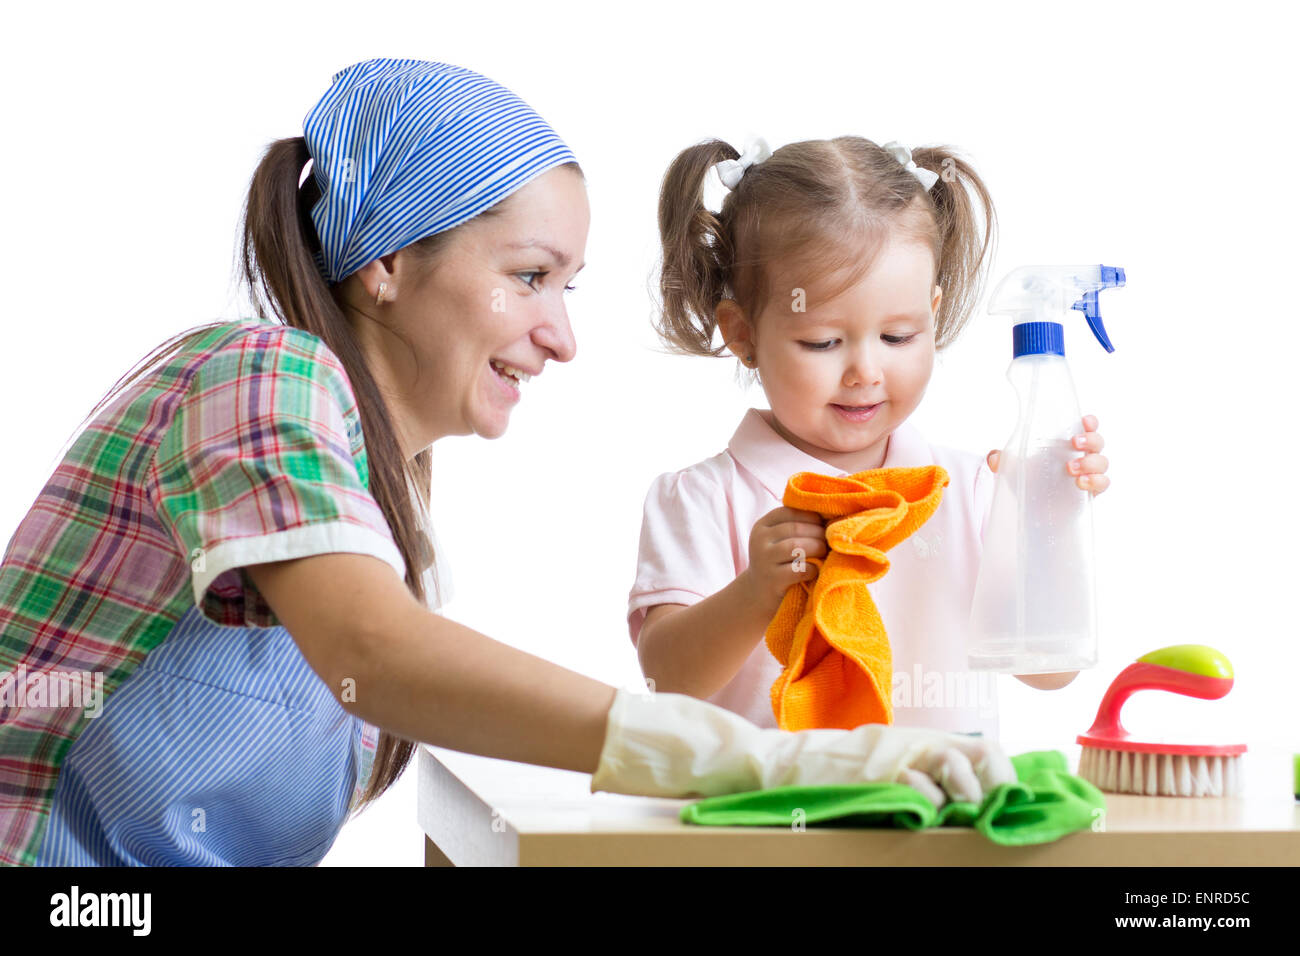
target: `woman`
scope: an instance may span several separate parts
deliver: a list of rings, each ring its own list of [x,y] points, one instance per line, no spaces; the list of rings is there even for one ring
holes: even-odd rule
[[[0,572],[0,861],[21,864],[315,864],[325,855],[350,810],[376,798],[402,773],[418,740],[473,753],[593,773],[592,790],[672,796],[704,795],[790,783],[901,779],[943,804],[949,796],[978,800],[987,788],[1015,777],[997,745],[973,738],[877,725],[793,734],[757,728],[730,712],[684,695],[627,693],[509,647],[439,615],[434,540],[427,518],[432,442],[447,435],[502,435],[522,378],[576,353],[562,292],[582,264],[589,217],[582,173],[563,140],[515,94],[466,69],[426,61],[376,59],[343,69],[304,122],[304,136],[272,143],[254,175],[245,211],[243,268],[259,318],[203,326],[165,344],[98,406],[9,542]],[[104,689],[97,713],[51,691],[77,677]],[[811,555],[825,554],[825,541],[793,538]]]

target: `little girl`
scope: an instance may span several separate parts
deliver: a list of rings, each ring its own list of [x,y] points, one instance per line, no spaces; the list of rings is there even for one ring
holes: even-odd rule
[[[892,646],[894,724],[999,737],[994,676],[966,666],[966,628],[993,491],[997,454],[979,455],[930,444],[908,420],[923,398],[937,352],[954,342],[978,299],[996,216],[986,187],[967,162],[945,148],[909,149],[852,136],[794,143],[770,153],[761,139],[741,156],[726,142],[708,141],[681,151],[665,173],[660,200],[662,313],[657,328],[672,352],[716,356],[729,349],[761,384],[771,409],[749,409],[722,453],[683,469],[657,476],[646,496],[636,579],[629,596],[628,623],[644,674],[657,690],[692,694],[737,712],[763,728],[776,726],[769,691],[783,670],[763,636],[790,585],[817,578],[816,564],[796,572],[795,547],[809,557],[826,558],[825,523],[819,514],[781,506],[789,477],[800,470],[840,476],[877,468],[941,466],[951,478],[939,506],[923,526],[888,552],[890,570],[869,587]],[[1069,464],[1080,486],[1097,494],[1109,484],[1096,419],[1087,415],[1074,447],[1091,453]],[[716,215],[701,200],[705,177],[715,170],[729,191]],[[1074,674],[1021,675],[1023,682],[1045,689],[1063,686]],[[978,198],[985,225],[981,236],[968,187]],[[713,347],[715,327],[725,344]]]

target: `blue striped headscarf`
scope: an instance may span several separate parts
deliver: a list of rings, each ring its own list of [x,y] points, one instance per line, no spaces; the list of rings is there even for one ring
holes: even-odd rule
[[[577,159],[549,125],[514,93],[485,77],[459,66],[421,60],[377,58],[354,64],[333,75],[331,87],[304,119],[304,135],[321,195],[310,211],[322,248],[314,257],[326,282],[337,283],[366,264],[426,236],[450,229],[476,216],[546,170]]]

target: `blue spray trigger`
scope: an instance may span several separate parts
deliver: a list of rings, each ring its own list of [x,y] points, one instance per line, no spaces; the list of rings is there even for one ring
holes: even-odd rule
[[[1099,287],[1085,292],[1082,298],[1071,306],[1072,309],[1082,311],[1086,316],[1090,329],[1103,347],[1109,352],[1113,352],[1114,348],[1109,339],[1101,319],[1099,310],[1098,293],[1100,289],[1113,287],[1124,286],[1127,281],[1123,267],[1108,267],[1100,264]]]

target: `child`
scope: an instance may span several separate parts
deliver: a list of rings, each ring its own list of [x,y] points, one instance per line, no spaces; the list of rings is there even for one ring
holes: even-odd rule
[[[788,478],[799,470],[842,476],[870,469],[940,465],[951,477],[938,508],[922,527],[889,551],[890,570],[869,587],[892,648],[894,724],[999,737],[994,675],[967,669],[965,642],[984,529],[991,503],[997,459],[929,444],[908,418],[921,402],[937,353],[956,339],[977,300],[996,216],[987,189],[968,163],[944,147],[917,150],[850,137],[793,143],[770,154],[761,140],[739,157],[733,147],[716,139],[682,150],[665,174],[660,201],[662,315],[657,330],[673,352],[717,356],[730,349],[762,385],[771,409],[749,409],[723,452],[687,468],[657,476],[646,496],[638,567],[628,606],[629,629],[645,675],[657,690],[693,694],[741,714],[759,726],[776,726],[769,693],[783,668],[767,647],[763,634],[791,584],[817,578],[815,563],[795,571],[794,548],[819,559],[828,554],[821,515],[781,506]],[[1097,494],[1109,484],[1095,417],[1088,416],[1074,447],[1092,453],[1070,464],[1080,486]],[[716,215],[702,204],[703,179],[714,169],[729,191]],[[1071,673],[1022,676],[1023,682],[1046,689],[1069,683]],[[985,225],[981,237],[968,187],[978,196]],[[716,327],[725,345],[712,346]]]

